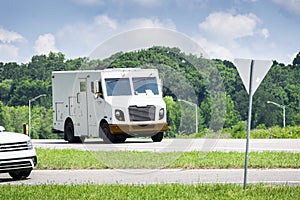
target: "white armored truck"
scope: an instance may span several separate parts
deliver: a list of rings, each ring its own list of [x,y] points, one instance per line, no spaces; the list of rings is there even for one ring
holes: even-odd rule
[[[166,112],[166,106],[163,100],[162,91],[157,69],[151,69],[127,68],[118,69],[74,71],[52,71],[53,116],[53,132],[64,132],[64,139],[71,143],[83,141],[87,137],[101,137],[106,142],[118,143],[125,142],[126,138],[131,137],[140,136],[145,137],[150,136],[154,142],[160,142],[163,138],[163,132],[167,131]]]

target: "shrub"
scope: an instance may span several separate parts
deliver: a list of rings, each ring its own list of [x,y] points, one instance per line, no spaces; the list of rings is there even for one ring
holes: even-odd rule
[[[245,122],[242,121],[240,122],[236,125],[232,126],[231,131],[230,129],[230,133],[232,137],[233,138],[245,138],[246,136],[246,126]]]
[[[266,130],[262,129],[256,129],[252,131],[251,132],[251,138],[270,138],[281,139],[285,139],[300,138],[300,126],[289,126],[284,128],[278,127],[280,126],[276,126]]]
[[[264,124],[260,124],[255,128],[258,129],[266,129],[266,125]]]
[[[271,132],[270,130],[260,129],[256,129],[252,131],[251,132],[251,138],[256,139],[262,139],[271,138],[272,136],[271,137]]]

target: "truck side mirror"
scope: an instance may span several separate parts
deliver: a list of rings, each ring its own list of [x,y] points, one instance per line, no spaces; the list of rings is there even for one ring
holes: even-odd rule
[[[101,81],[96,81],[95,84],[95,97],[105,98],[103,96],[102,86]]]

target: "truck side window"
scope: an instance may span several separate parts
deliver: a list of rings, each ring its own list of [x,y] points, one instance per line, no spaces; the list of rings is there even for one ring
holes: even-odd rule
[[[94,82],[92,80],[91,85],[91,92],[94,93],[95,93]]]
[[[103,98],[103,94],[101,81],[98,81],[97,84],[98,84],[97,87],[98,85],[96,93],[98,97]]]
[[[85,92],[86,90],[86,82],[80,82],[80,92]]]
[[[96,92],[103,94],[101,81],[98,81],[98,91]]]

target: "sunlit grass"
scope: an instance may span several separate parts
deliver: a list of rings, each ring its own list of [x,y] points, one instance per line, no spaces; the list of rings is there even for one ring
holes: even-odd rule
[[[38,163],[37,169],[98,169],[119,168],[124,169],[130,168],[134,169],[141,168],[177,168],[192,169],[215,168],[244,168],[244,153],[234,152],[200,152],[196,151],[192,152],[165,152],[161,153],[147,152],[125,151],[108,152],[104,151],[89,151],[70,149],[37,149]],[[300,153],[276,152],[250,152],[249,157],[249,168],[300,168]]]
[[[90,200],[97,199],[120,199],[124,200],[129,199],[141,200],[154,199],[164,200],[171,199],[236,199],[242,200],[245,199],[249,200],[266,199],[279,199],[292,200],[299,199],[300,190],[300,186],[274,186],[258,184],[259,185],[249,185],[245,191],[243,189],[241,185],[225,184],[186,185],[178,184],[163,184],[161,185],[41,185],[29,186],[25,185],[17,186],[8,186],[10,185],[0,186],[0,195],[1,199],[9,200],[12,199],[16,200],[20,199],[35,199],[86,199]]]

